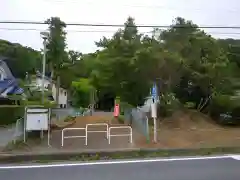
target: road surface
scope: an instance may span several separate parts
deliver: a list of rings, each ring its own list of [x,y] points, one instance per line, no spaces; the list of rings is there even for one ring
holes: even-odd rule
[[[231,157],[225,156],[226,157],[196,158],[166,159],[157,159],[126,161],[112,161],[89,163],[44,165],[40,165],[20,167],[19,166],[13,167],[0,166],[0,179],[7,180],[57,180],[221,180],[240,180],[240,161]]]

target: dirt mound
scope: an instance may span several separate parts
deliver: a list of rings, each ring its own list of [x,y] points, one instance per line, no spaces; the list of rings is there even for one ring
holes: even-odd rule
[[[203,114],[195,111],[191,111],[190,110],[186,111],[179,111],[175,112],[172,116],[164,119],[160,122],[160,126],[162,127],[163,126],[170,129],[189,129],[202,128],[206,129],[207,128],[216,128],[216,125],[210,118]]]

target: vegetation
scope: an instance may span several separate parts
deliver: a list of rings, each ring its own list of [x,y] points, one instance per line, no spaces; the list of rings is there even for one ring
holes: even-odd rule
[[[146,97],[149,96],[149,90],[153,83],[156,82],[161,98],[160,112],[163,117],[169,115],[174,111],[180,108],[192,108],[204,113],[211,115],[214,119],[221,119],[221,122],[235,124],[239,123],[239,111],[240,106],[239,101],[239,88],[240,73],[239,75],[240,62],[238,58],[240,50],[240,40],[228,39],[216,39],[202,30],[194,23],[179,17],[175,19],[174,23],[167,29],[163,30],[157,29],[153,29],[154,36],[150,37],[146,35],[139,33],[133,18],[128,18],[123,29],[119,29],[111,38],[104,37],[95,44],[101,49],[93,53],[84,54],[70,50],[66,52],[66,32],[64,31],[66,24],[56,17],[48,19],[50,33],[47,46],[48,50],[47,55],[48,68],[52,73],[52,78],[61,79],[61,85],[67,88],[71,89],[73,104],[79,107],[81,106],[86,107],[89,103],[89,97],[92,91],[96,89],[99,97],[107,93],[118,97],[122,102],[133,106],[142,105]],[[24,47],[1,40],[0,43],[0,53],[5,56],[16,58],[20,73],[28,71],[39,68],[39,63],[40,53],[29,48]]]
[[[17,120],[18,119],[23,117],[24,115],[24,110],[25,110],[23,106],[0,106],[0,125],[8,125],[16,122]]]
[[[228,147],[230,148],[222,147],[218,147],[214,148],[210,148],[190,149],[153,149],[130,150],[122,151],[114,151],[90,152],[65,153],[43,154],[45,153],[39,154],[28,154],[20,156],[14,156],[10,155],[1,157],[1,161],[5,163],[17,163],[24,162],[47,163],[61,161],[95,161],[100,160],[127,159],[148,158],[164,157],[179,156],[193,156],[197,155],[204,156],[214,155],[229,154],[236,154],[240,152],[239,147]],[[15,145],[11,143],[3,150],[8,151],[21,148],[28,148],[28,145],[20,142],[17,142]],[[28,157],[31,156],[31,158]]]
[[[4,40],[0,40],[0,57],[7,57],[11,58],[11,62],[10,59],[7,63],[8,65],[11,69],[14,76],[18,78],[25,78],[26,72],[33,73],[40,67],[41,63],[41,53],[29,47],[25,47],[21,45],[16,43],[12,43]]]

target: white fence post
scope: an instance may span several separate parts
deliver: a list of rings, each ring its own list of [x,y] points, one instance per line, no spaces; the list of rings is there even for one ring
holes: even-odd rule
[[[62,131],[62,139],[61,144],[63,148],[64,144],[64,139],[77,138],[85,138],[85,143],[87,146],[87,139],[86,128],[64,128]],[[64,132],[67,131],[71,131],[72,130],[85,130],[85,136],[64,136]]]
[[[103,132],[106,133],[106,137],[108,140],[109,136],[108,138],[109,132],[108,134],[109,130],[109,125],[106,123],[97,123],[93,124],[86,124],[86,138],[87,136],[87,135],[89,132],[92,133],[96,132],[97,133]],[[103,130],[100,131],[99,129],[99,131],[95,130],[89,130],[91,131],[88,130],[89,126],[106,126],[106,130],[105,131]],[[87,139],[86,141],[86,146],[87,144]]]
[[[108,133],[109,133],[108,136],[108,141],[110,145],[111,141],[111,136],[116,137],[127,136],[131,137],[130,138],[130,143],[134,142],[133,141],[132,134],[132,128],[129,126],[119,126],[117,127],[110,127]],[[130,131],[130,133],[128,134],[113,134],[111,135],[111,130],[113,129],[129,129]]]

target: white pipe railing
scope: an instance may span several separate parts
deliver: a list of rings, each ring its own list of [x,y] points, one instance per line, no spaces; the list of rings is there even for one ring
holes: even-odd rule
[[[109,136],[108,138],[109,132],[108,134],[109,130],[109,125],[106,123],[97,123],[93,124],[86,124],[86,136],[88,136],[89,131],[91,133],[106,133],[106,137],[108,140]],[[106,130],[88,130],[89,126],[106,126]],[[87,140],[86,141],[86,146],[87,144]],[[85,138],[87,139],[87,137]]]
[[[108,133],[108,141],[110,145],[111,141],[111,137],[122,137],[129,136],[130,138],[130,142],[131,144],[133,140],[132,139],[132,128],[129,126],[120,126],[116,127],[110,127],[108,131],[109,135]],[[127,134],[111,134],[111,130],[113,130],[114,129],[129,129],[130,132]]]
[[[61,142],[62,148],[64,145],[64,139],[77,138],[85,138],[85,145],[87,145],[87,137],[86,128],[64,128],[62,131],[62,142],[61,140],[62,144]],[[85,136],[65,136],[64,133],[66,131],[72,131],[76,130],[74,131],[79,130],[84,130],[85,132]]]

